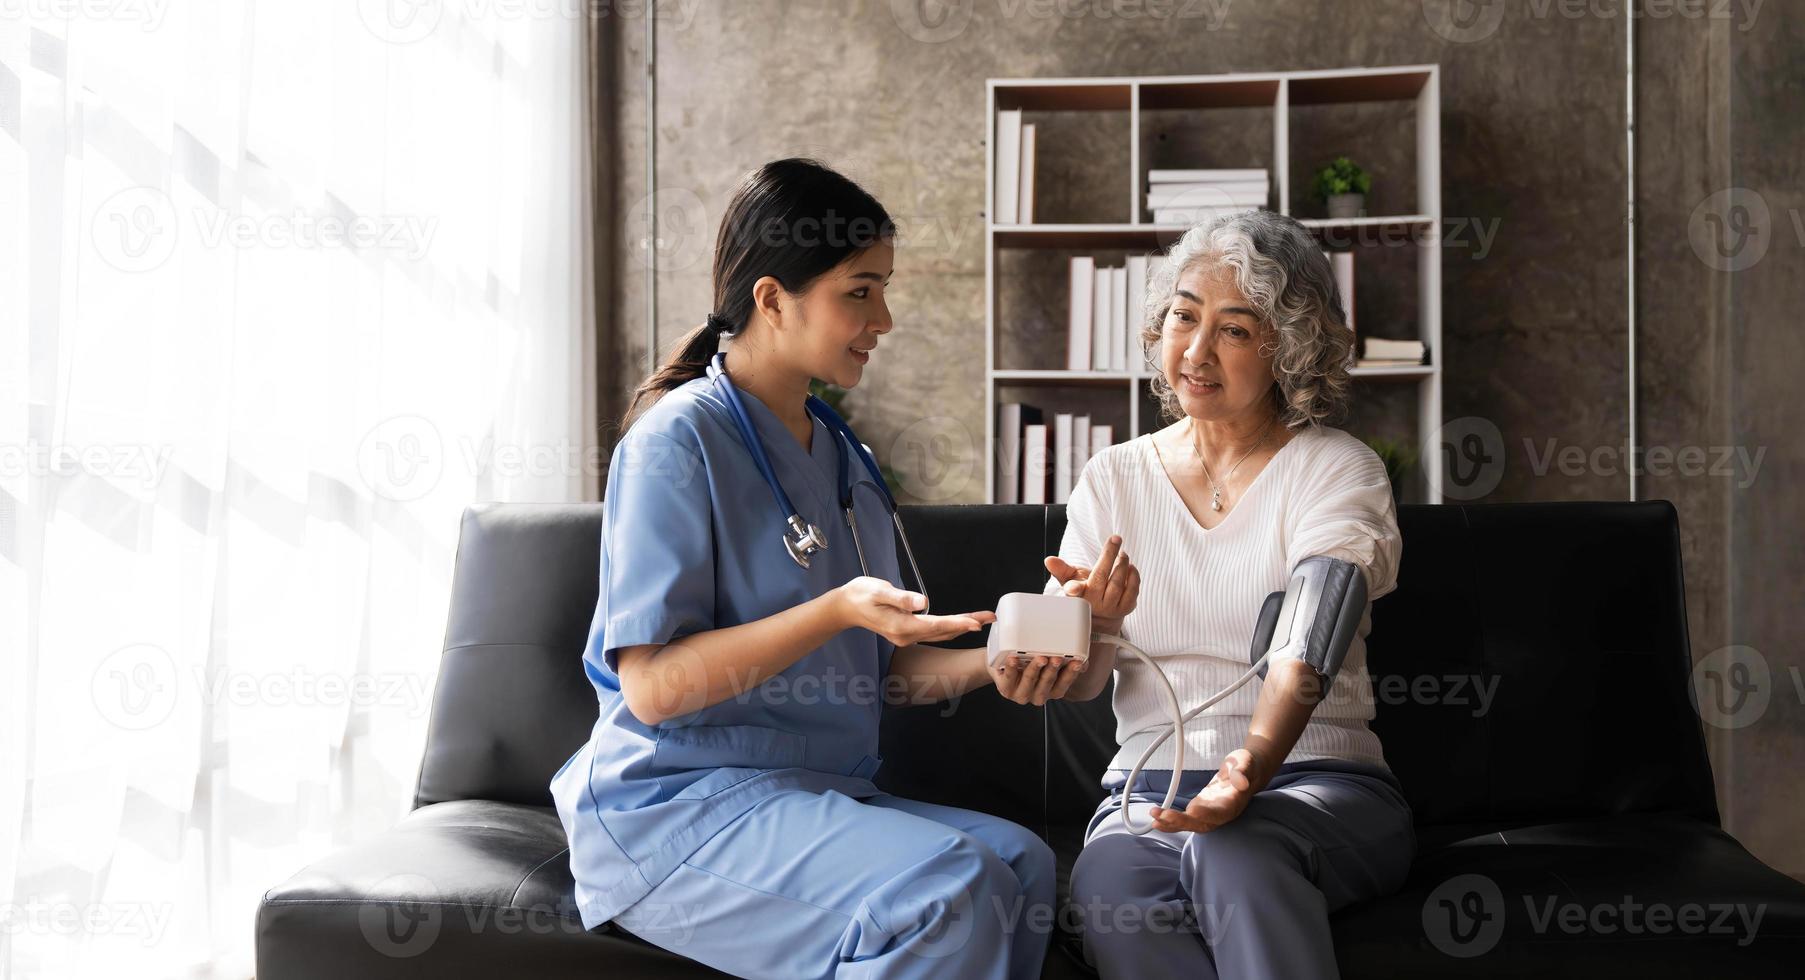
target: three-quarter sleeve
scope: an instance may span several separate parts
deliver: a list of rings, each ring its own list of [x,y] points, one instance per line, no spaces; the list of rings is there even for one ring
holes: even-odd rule
[[[712,527],[713,506],[707,471],[699,454],[666,435],[645,431],[630,433],[616,450],[610,468],[605,505],[608,531],[602,600],[606,605],[602,651],[609,670],[617,670],[617,649],[642,644],[662,644],[680,636],[715,628],[715,560]]]
[[[1071,565],[1088,568],[1099,559],[1108,535],[1104,529],[1113,526],[1106,505],[1107,461],[1103,455],[1092,458],[1082,471],[1066,502],[1066,525],[1057,555]],[[1062,594],[1062,586],[1056,577],[1049,575],[1042,594]]]
[[[1289,569],[1310,556],[1325,555],[1358,565],[1366,575],[1369,599],[1376,599],[1395,589],[1402,548],[1391,485],[1381,460],[1367,445],[1357,443],[1326,455],[1305,482],[1300,504],[1301,512],[1288,541],[1286,563]]]

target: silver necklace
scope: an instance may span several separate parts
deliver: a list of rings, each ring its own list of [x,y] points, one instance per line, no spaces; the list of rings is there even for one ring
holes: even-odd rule
[[[1207,478],[1211,484],[1213,492],[1211,503],[1212,511],[1222,511],[1221,499],[1223,486],[1215,480],[1205,463],[1195,419],[1191,419],[1191,426],[1193,434],[1194,449]],[[1262,430],[1260,438],[1237,460],[1225,475],[1224,480],[1232,478],[1232,474],[1247,457],[1265,441],[1266,435],[1270,430],[1273,419],[1269,419],[1266,425]]]

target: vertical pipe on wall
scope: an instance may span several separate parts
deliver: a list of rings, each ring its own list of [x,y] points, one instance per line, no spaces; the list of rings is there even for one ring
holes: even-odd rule
[[[1628,445],[1629,500],[1638,500],[1637,473],[1638,464],[1636,335],[1637,325],[1635,268],[1636,262],[1636,194],[1635,113],[1636,89],[1634,0],[1624,2],[1626,37],[1626,261],[1628,416]]]

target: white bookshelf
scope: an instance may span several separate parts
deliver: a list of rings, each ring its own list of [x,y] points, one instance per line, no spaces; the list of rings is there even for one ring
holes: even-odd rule
[[[1155,109],[1270,108],[1272,112],[1272,171],[1278,213],[1293,215],[1291,176],[1289,107],[1354,102],[1413,102],[1415,106],[1415,213],[1342,219],[1298,218],[1308,228],[1345,232],[1377,230],[1408,235],[1417,253],[1418,335],[1428,348],[1430,365],[1356,368],[1350,373],[1361,384],[1411,385],[1416,390],[1416,447],[1441,425],[1441,366],[1447,354],[1441,340],[1441,229],[1439,67],[1433,65],[1205,75],[996,79],[987,80],[985,214],[995,215],[996,126],[999,110],[1126,111],[1129,121],[1129,167],[1123,185],[1128,221],[1115,223],[996,224],[987,218],[985,268],[986,322],[986,501],[996,501],[1000,458],[997,448],[997,418],[1002,388],[1120,389],[1127,400],[1129,431],[1116,441],[1138,437],[1158,422],[1142,418],[1142,393],[1151,376],[1144,364],[1131,364],[1128,371],[1027,370],[998,367],[998,252],[1011,249],[1094,249],[1164,252],[1187,228],[1141,221],[1146,169],[1141,162],[1141,112]],[[1418,460],[1419,488],[1429,503],[1442,502],[1441,460],[1426,456]],[[1060,410],[1050,401],[1042,402],[1049,413]]]

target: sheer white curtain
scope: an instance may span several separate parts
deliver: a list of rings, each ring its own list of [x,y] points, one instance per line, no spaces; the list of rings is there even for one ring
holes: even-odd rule
[[[334,846],[391,824],[409,806],[443,631],[459,513],[470,501],[596,499],[587,247],[589,216],[581,19],[564,5],[315,0],[0,0],[0,733],[0,976],[249,976],[255,907],[262,892]]]

